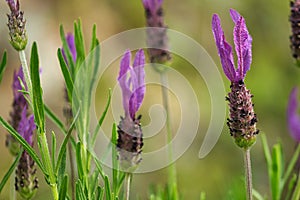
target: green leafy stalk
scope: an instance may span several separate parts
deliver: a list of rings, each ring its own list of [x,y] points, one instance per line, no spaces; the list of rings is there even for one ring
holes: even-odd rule
[[[244,157],[245,173],[246,186],[247,198],[248,200],[252,200],[253,199],[252,192],[252,177],[251,164],[250,153],[250,149],[248,149],[244,151]]]
[[[2,57],[2,59],[0,65],[0,83],[1,83],[4,72],[6,68],[7,57],[7,53],[5,50],[4,53]]]

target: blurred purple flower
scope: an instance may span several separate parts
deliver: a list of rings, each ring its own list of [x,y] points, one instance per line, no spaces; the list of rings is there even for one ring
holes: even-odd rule
[[[140,107],[142,103],[144,97],[145,89],[145,85],[144,80],[145,74],[144,70],[145,58],[144,52],[141,48],[135,55],[134,63],[132,67],[130,66],[131,54],[129,50],[126,51],[121,61],[120,70],[118,80],[122,91],[123,99],[123,106],[125,113],[125,117],[130,116],[134,121],[136,113]]]
[[[12,87],[13,91],[13,102],[12,106],[13,108],[11,112],[10,113],[10,118],[9,122],[15,130],[18,130],[19,124],[20,121],[22,116],[22,112],[26,106],[28,109],[28,104],[21,90],[23,90],[22,86],[20,82],[21,81],[24,85],[25,89],[27,89],[26,83],[25,81],[23,71],[21,66],[18,71],[14,71]],[[6,140],[6,145],[13,156],[17,155],[20,149],[20,144],[9,134],[8,133]]]
[[[32,140],[33,133],[36,128],[36,126],[34,122],[34,117],[35,116],[31,115],[27,117],[27,107],[25,106],[23,110],[21,115],[21,119],[19,123],[18,129],[18,133],[32,146],[33,146],[33,138]]]
[[[76,48],[75,43],[75,39],[72,33],[68,33],[66,36],[66,40],[68,45],[68,47],[70,51],[72,56],[73,62],[76,62],[77,56]],[[62,53],[65,61],[68,65],[67,58],[65,52],[65,51],[62,47]]]
[[[222,29],[218,15],[216,14],[213,15],[212,24],[212,28],[215,40],[218,50],[224,72],[228,79],[232,82],[237,82],[244,79],[246,75],[246,72],[250,69],[250,65],[252,60],[252,54],[251,50],[252,46],[252,39],[248,31],[245,23],[245,19],[236,11],[230,8],[230,14],[232,19],[235,24],[233,35],[234,35],[234,40],[235,48],[238,60],[237,65],[237,70],[235,67],[233,59],[232,47],[227,42],[225,39],[224,33]]]
[[[141,155],[143,144],[143,136],[140,122],[141,116],[136,117],[136,114],[140,107],[142,103],[144,97],[145,91],[145,80],[144,82],[145,74],[144,70],[145,58],[144,53],[141,49],[136,53],[132,68],[130,65],[131,55],[129,50],[126,51],[121,61],[120,68],[120,72],[118,78],[119,84],[121,88],[123,97],[122,102],[125,113],[125,117],[121,117],[121,120],[118,126],[118,132],[117,149],[119,153],[118,160],[119,158],[120,165],[123,170],[132,170],[138,165],[141,160]]]
[[[300,142],[300,118],[298,114],[298,103],[297,99],[298,95],[298,88],[296,87],[294,88],[293,88],[290,94],[287,110],[287,118],[288,126],[290,133],[292,137],[295,141]]]

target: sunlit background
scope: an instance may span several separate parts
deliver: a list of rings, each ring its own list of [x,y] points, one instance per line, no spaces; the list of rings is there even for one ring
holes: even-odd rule
[[[233,8],[237,10],[245,17],[248,29],[253,39],[253,60],[251,68],[246,78],[246,85],[254,95],[255,110],[259,119],[258,127],[267,137],[270,145],[278,141],[282,142],[287,160],[289,160],[295,145],[288,132],[286,122],[286,110],[288,95],[292,88],[299,83],[300,72],[294,64],[289,46],[290,25],[288,21],[289,13],[289,1],[268,1],[254,0],[232,1],[210,0],[188,0],[182,1],[164,0],[165,21],[169,28],[179,31],[191,37],[204,47],[221,70],[220,61],[218,57],[211,29],[211,18],[214,12],[219,14],[228,41],[232,42],[233,23],[230,18],[229,9]],[[56,53],[61,44],[59,34],[59,25],[63,24],[66,32],[72,32],[74,20],[81,18],[87,47],[90,41],[93,23],[97,25],[98,38],[102,41],[120,32],[135,28],[143,27],[145,23],[144,12],[141,0],[122,1],[118,0],[46,0],[42,1],[34,0],[21,0],[21,7],[25,12],[26,24],[29,41],[26,51],[29,59],[29,51],[33,41],[37,40],[42,70],[42,81],[45,102],[63,119],[62,110],[64,105],[63,92],[64,84]],[[172,67],[184,76],[192,85],[198,99],[201,119],[197,136],[190,147],[176,163],[178,179],[178,184],[182,199],[199,199],[200,192],[206,192],[207,199],[239,199],[231,196],[234,191],[241,191],[244,187],[242,178],[244,173],[242,151],[235,145],[225,125],[223,132],[216,145],[209,155],[202,159],[197,158],[210,117],[210,98],[205,83],[200,75],[196,75],[194,68],[182,58],[174,56]],[[9,44],[6,14],[9,10],[4,0],[0,4],[0,54],[7,48],[8,54],[8,66],[0,86],[0,115],[7,119],[11,110],[12,98],[12,92],[11,88],[13,71],[19,67],[18,55]],[[149,188],[153,185],[165,185],[167,181],[167,169],[133,176],[131,199],[147,199],[149,195]],[[253,187],[263,194],[269,194],[267,178],[267,170],[260,138],[259,136],[257,142],[252,149]],[[99,116],[104,108],[109,87],[115,86],[118,70],[119,60],[115,60],[106,71],[100,81],[97,89],[96,104],[96,111]],[[152,104],[162,104],[160,87],[148,85],[145,101],[139,113],[143,114],[142,124],[150,123],[148,112]],[[5,174],[13,160],[5,146],[6,133],[1,126],[0,131],[0,179]],[[155,150],[165,145],[165,128],[158,133],[145,141],[145,151]],[[180,100],[170,94],[173,130],[177,130],[180,120],[179,104]],[[43,177],[39,176],[40,186],[35,199],[50,199],[51,195]],[[104,121],[103,131],[109,136],[112,124],[115,120],[118,124],[118,118],[114,119],[110,109],[108,117]],[[63,134],[48,120],[47,126],[48,135],[53,130],[60,139]],[[9,199],[9,183],[0,195],[1,200]],[[223,76],[226,91],[229,91],[229,81]]]

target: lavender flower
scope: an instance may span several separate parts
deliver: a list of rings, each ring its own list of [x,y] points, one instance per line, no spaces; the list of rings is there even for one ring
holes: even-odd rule
[[[6,0],[11,12],[8,16],[8,24],[7,24],[9,29],[10,41],[11,45],[18,51],[24,50],[27,44],[27,38],[26,31],[25,27],[26,21],[23,16],[24,16],[24,12],[20,11],[20,7],[19,0],[15,1],[16,0]]]
[[[288,126],[290,133],[292,137],[296,142],[300,142],[300,118],[297,112],[298,110],[298,103],[297,99],[298,95],[298,88],[296,87],[294,88],[293,88],[290,94],[287,110],[287,118]]]
[[[23,93],[19,91],[23,89],[20,83],[20,79],[22,81],[25,87],[25,89],[27,89],[26,84],[24,77],[24,76],[21,66],[20,69],[16,72],[17,71],[14,72],[12,88],[13,90],[13,106],[12,104],[13,109],[10,113],[10,118],[9,122],[15,130],[18,130],[20,119],[21,121],[21,114],[25,107],[28,107],[26,99],[25,100]],[[11,154],[15,156],[19,153],[20,149],[20,144],[9,134],[8,133],[6,140],[6,145],[9,149]]]
[[[139,50],[136,54],[132,68],[130,65],[131,55],[129,49],[124,55],[121,61],[120,70],[118,80],[122,91],[123,101],[123,106],[125,113],[125,117],[121,117],[121,120],[118,127],[118,134],[117,149],[119,152],[119,157],[120,165],[123,170],[128,170],[136,167],[141,160],[141,149],[143,145],[143,138],[140,121],[142,115],[136,116],[136,114],[140,107],[142,103],[144,97],[145,91],[145,87],[144,78],[145,74],[144,70],[145,58],[143,50]]]
[[[291,34],[290,39],[291,45],[290,45],[293,55],[293,56],[299,63],[300,59],[300,37],[299,39],[300,33],[300,24],[299,26],[300,18],[300,0],[296,0],[295,2],[291,1],[290,4],[291,12],[290,19],[292,31],[292,36]]]
[[[19,193],[22,198],[27,199],[31,199],[35,194],[38,187],[38,181],[36,173],[36,168],[35,163],[28,153],[24,151],[19,161],[19,163],[16,172],[15,184],[15,188]],[[21,119],[19,123],[18,131],[21,136],[32,146],[33,146],[33,133],[36,128],[34,121],[34,117],[35,116],[31,115],[27,117],[27,107],[25,106],[22,112]]]
[[[163,14],[162,4],[163,0],[143,0],[143,5],[145,9],[145,13],[147,22],[146,22],[148,27],[154,27],[152,28],[147,29],[147,35],[148,37],[147,42],[150,47],[153,47],[148,49],[148,52],[150,56],[150,59],[151,63],[165,63],[171,60],[171,55],[169,51],[168,50],[168,40],[166,32],[167,31],[167,27],[164,23]]]
[[[225,99],[229,101],[230,111],[230,116],[227,123],[231,136],[233,136],[237,145],[242,148],[248,149],[256,142],[256,136],[259,132],[256,128],[257,119],[253,109],[252,96],[245,86],[244,81],[247,71],[249,70],[252,59],[251,47],[252,39],[248,32],[245,22],[245,19],[235,10],[231,9],[230,14],[232,19],[235,24],[234,31],[234,41],[238,64],[236,69],[233,60],[232,47],[226,42],[223,30],[222,29],[218,15],[214,14],[212,20],[212,27],[215,40],[222,65],[224,73],[231,82],[231,91]]]

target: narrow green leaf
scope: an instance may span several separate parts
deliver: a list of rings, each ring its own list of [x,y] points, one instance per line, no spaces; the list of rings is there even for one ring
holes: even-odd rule
[[[265,199],[257,190],[253,189],[252,192],[253,192],[253,196],[258,200],[265,200]]]
[[[47,173],[41,161],[38,156],[34,150],[26,141],[14,128],[1,117],[0,118],[0,124],[16,139],[23,147],[36,163],[46,177]]]
[[[80,110],[79,109],[71,124],[67,134],[64,139],[59,151],[59,154],[56,167],[55,169],[56,173],[57,173],[62,161],[63,161],[63,154],[67,153],[66,152],[67,142],[68,144],[69,139],[74,128],[79,115]]]
[[[105,175],[106,176],[101,166],[101,164],[97,157],[92,153],[90,152],[94,160],[96,167],[98,170],[104,182],[105,179]]]
[[[1,83],[5,69],[6,69],[7,57],[7,53],[8,52],[4,51],[0,65],[0,83]]]
[[[60,25],[60,35],[62,43],[63,48],[66,56],[68,65],[70,70],[70,73],[73,79],[71,80],[74,80],[75,76],[75,66],[72,55],[69,48],[68,44],[66,40],[66,36],[62,25]]]
[[[67,198],[68,184],[68,175],[65,175],[61,184],[59,192],[59,200],[65,200]]]
[[[40,130],[40,132],[44,132],[45,131],[44,122],[45,124],[44,115],[44,106],[42,98],[42,90],[40,82],[39,69],[39,62],[37,46],[36,42],[34,42],[32,48],[31,52],[30,67],[30,73],[32,84],[32,89],[33,97],[32,101],[33,101],[34,114],[34,118],[37,125]]]
[[[297,175],[295,174],[293,174],[289,182],[287,189],[287,194],[285,196],[285,200],[290,200],[291,198],[291,196],[295,187],[297,180]]]
[[[283,185],[285,184],[290,176],[291,172],[292,172],[294,167],[296,163],[299,158],[300,154],[300,144],[298,143],[297,147],[289,163],[284,175],[283,180]]]
[[[298,179],[297,184],[294,190],[294,192],[292,196],[292,199],[290,200],[299,200],[300,198],[300,171],[298,174]]]
[[[98,133],[99,133],[100,127],[101,127],[104,120],[108,111],[111,101],[111,89],[109,89],[108,99],[104,110],[98,122],[94,132],[93,134],[92,141],[92,146],[94,147],[97,137]]]
[[[68,94],[69,100],[72,101],[73,88],[73,86],[74,88],[73,83],[70,72],[69,71],[68,67],[65,62],[64,57],[63,57],[61,49],[59,48],[57,52],[57,55],[59,60],[62,73],[64,77],[65,82]]]
[[[106,175],[104,180],[105,184],[105,188],[106,200],[111,200],[112,199],[111,194],[111,192],[109,180],[107,176]]]
[[[272,156],[272,167],[273,171],[271,179],[272,180],[271,184],[272,188],[272,195],[273,199],[277,200],[281,199],[280,198],[282,187],[281,179],[283,171],[284,166],[283,165],[283,158],[282,147],[280,143],[273,145]]]
[[[264,134],[261,135],[262,142],[264,153],[267,163],[268,166],[271,166],[272,164],[272,160],[271,155],[267,141],[266,135]]]
[[[58,183],[61,184],[64,178],[66,166],[66,161],[67,157],[66,148],[65,150],[61,152],[60,164],[58,165],[57,166],[58,170],[57,171],[57,176],[56,174],[58,181]]]
[[[18,164],[20,158],[22,154],[23,150],[21,148],[21,150],[15,159],[13,163],[10,167],[7,172],[4,176],[0,184],[0,195],[2,190],[3,189],[6,184],[6,183],[11,175],[15,170],[15,169]]]
[[[77,164],[78,176],[80,180],[83,176],[84,175],[82,163],[81,148],[81,144],[79,141],[76,146],[76,160]]]
[[[97,38],[96,25],[95,23],[93,26],[92,35],[92,39],[90,49],[90,51],[94,50],[95,47],[99,45],[99,42]]]
[[[74,23],[75,40],[75,41],[77,56],[77,58],[80,64],[85,58],[85,48],[83,36],[82,31],[81,21],[80,19],[78,20]]]
[[[119,169],[117,157],[117,152],[116,147],[118,135],[117,130],[116,124],[114,123],[113,122],[112,133],[112,137],[111,141],[112,143],[112,162],[113,166],[112,170],[113,178],[113,190],[114,194],[117,194],[118,180],[118,173]]]
[[[97,193],[96,200],[102,200],[104,196],[104,192],[102,187],[98,186],[96,192],[97,190]]]
[[[96,168],[91,176],[90,175],[89,182],[90,187],[89,185],[89,187],[91,191],[96,191],[97,185],[98,187],[99,177],[99,170]],[[96,194],[94,193],[93,193],[94,195]]]
[[[76,185],[76,200],[86,200],[82,184],[80,180],[77,180]]]
[[[56,136],[54,132],[52,130],[52,168],[55,169],[55,165],[56,161],[55,162],[56,154]]]

